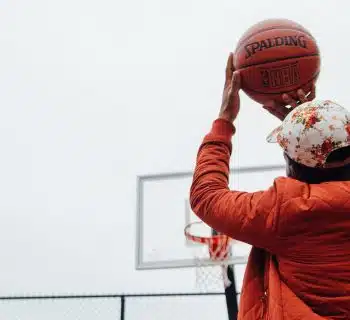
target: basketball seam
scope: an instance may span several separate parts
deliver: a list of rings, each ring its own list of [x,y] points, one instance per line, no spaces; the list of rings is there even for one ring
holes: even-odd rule
[[[236,49],[235,51],[237,51],[244,43],[246,41],[258,34],[261,33],[272,30],[288,30],[299,31],[303,32],[309,36],[316,42],[315,38],[305,29],[295,28],[287,28],[284,26],[281,26],[277,27],[272,27],[264,29],[259,30],[254,33],[250,35],[245,38],[239,40],[238,43],[241,43]]]
[[[250,67],[256,66],[258,65],[262,65],[273,62],[284,61],[292,59],[298,59],[302,58],[307,57],[319,56],[319,53],[315,54],[311,54],[295,56],[291,57],[287,57],[279,58],[262,62],[257,62],[253,64],[248,65],[244,65],[238,69],[237,69],[238,71],[249,68]]]
[[[287,93],[287,94],[291,92],[295,91],[295,89],[288,91],[270,92],[263,92],[255,90],[249,89],[244,89],[244,91],[246,91],[250,93],[256,93],[266,95],[273,95]],[[311,79],[304,83],[303,83],[298,87],[301,87],[305,85],[311,81],[313,81],[319,75],[320,71],[318,71]]]

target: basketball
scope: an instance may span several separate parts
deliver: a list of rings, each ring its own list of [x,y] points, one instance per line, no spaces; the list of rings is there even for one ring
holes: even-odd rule
[[[320,69],[320,60],[319,49],[315,40],[309,31],[299,24],[290,20],[284,19],[268,19],[260,22],[254,25],[245,32],[238,42],[235,52],[234,67],[241,72],[242,89],[252,99],[261,104],[267,104],[272,100],[282,102],[282,93],[288,93],[294,99],[298,100],[296,92],[301,87],[306,93],[310,92],[312,82],[317,80]]]

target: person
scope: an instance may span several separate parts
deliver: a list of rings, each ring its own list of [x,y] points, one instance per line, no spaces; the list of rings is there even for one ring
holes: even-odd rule
[[[260,319],[283,320],[350,319],[350,136],[350,114],[346,109],[331,101],[315,101],[315,86],[308,96],[303,90],[298,91],[299,103],[286,94],[282,95],[286,105],[271,104],[263,107],[283,121],[268,137],[268,142],[277,142],[282,148],[286,163],[286,177],[278,177],[267,190],[252,192],[230,190],[228,185],[229,175],[229,162],[232,149],[231,139],[235,132],[234,124],[239,112],[240,104],[239,92],[241,79],[239,72],[233,69],[233,54],[229,55],[226,71],[226,79],[221,107],[218,118],[213,123],[211,131],[206,135],[198,151],[197,160],[190,192],[190,201],[193,212],[202,220],[218,232],[225,234],[232,238],[252,245],[244,277],[240,300],[238,318],[242,320],[253,320]]]

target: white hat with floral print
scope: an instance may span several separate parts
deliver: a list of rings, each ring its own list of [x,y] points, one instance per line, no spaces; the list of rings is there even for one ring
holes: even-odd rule
[[[277,142],[284,150],[287,155],[295,161],[309,167],[316,167],[321,168],[342,166],[346,163],[331,164],[326,164],[326,161],[331,152],[343,147],[350,146],[350,113],[346,109],[331,101],[327,100],[325,101],[313,101],[304,103],[292,110],[286,117],[280,126],[273,131],[267,138],[267,142]]]

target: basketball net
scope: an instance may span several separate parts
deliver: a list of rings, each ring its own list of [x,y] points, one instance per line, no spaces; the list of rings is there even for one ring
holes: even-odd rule
[[[225,235],[220,234],[216,235],[200,236],[194,231],[199,224],[206,225],[202,222],[194,222],[185,227],[185,235],[188,241],[192,244],[195,263],[196,265],[195,269],[196,277],[196,287],[201,291],[221,291],[231,285],[231,282],[228,277],[228,268],[233,268],[228,263],[230,257],[231,249],[232,239]],[[209,226],[207,230],[211,230]]]

